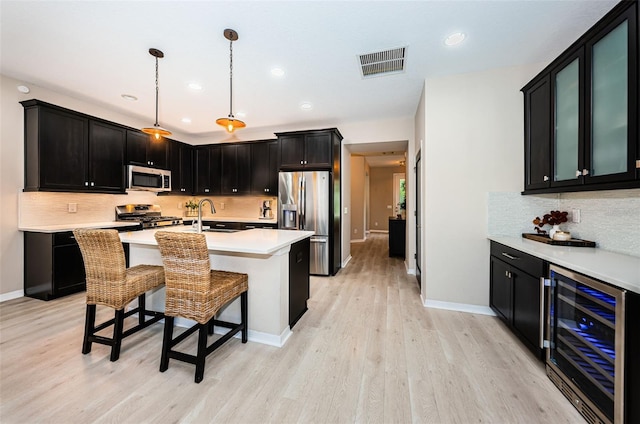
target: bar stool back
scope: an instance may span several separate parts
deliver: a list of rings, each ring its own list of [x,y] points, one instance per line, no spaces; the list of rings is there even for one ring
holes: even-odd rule
[[[243,273],[211,270],[205,234],[158,231],[155,235],[161,254],[164,266],[166,279],[165,326],[160,369],[161,373],[167,370],[170,358],[175,359],[196,365],[195,382],[200,383],[203,378],[206,357],[237,333],[242,332],[242,344],[247,342],[247,305],[248,275]],[[221,307],[240,296],[241,312],[241,320],[239,324],[216,320],[215,315]],[[199,331],[197,355],[190,355],[171,349],[196,331]],[[174,317],[187,318],[197,323],[173,339]],[[207,347],[207,336],[214,333],[214,325],[231,329]]]
[[[122,339],[158,321],[165,316],[160,312],[150,311],[145,308],[145,292],[164,285],[164,271],[161,266],[147,265],[139,265],[126,269],[124,250],[116,230],[77,229],[73,232],[82,253],[86,275],[86,300],[87,304],[82,354],[90,353],[93,342],[111,346],[110,361],[116,361],[119,357]],[[96,312],[96,305],[103,305],[115,309],[114,318],[96,326],[95,322]],[[138,313],[138,325],[124,331],[124,318]],[[112,325],[114,326],[112,338],[100,336],[96,333]],[[124,308],[137,297],[139,306],[126,312]]]

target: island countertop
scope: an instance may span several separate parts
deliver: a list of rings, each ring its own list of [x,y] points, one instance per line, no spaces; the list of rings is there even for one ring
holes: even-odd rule
[[[230,252],[252,254],[270,255],[296,242],[312,236],[314,232],[308,231],[265,229],[251,229],[247,230],[227,233],[219,232],[203,232],[206,238],[207,246],[210,251]],[[192,228],[185,226],[176,226],[157,229],[150,229],[139,231],[123,232],[119,234],[122,242],[134,244],[149,245],[157,245],[155,237],[156,231],[193,232]]]

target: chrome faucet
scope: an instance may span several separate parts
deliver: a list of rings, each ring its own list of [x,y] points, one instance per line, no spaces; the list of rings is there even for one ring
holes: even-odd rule
[[[202,207],[205,202],[208,202],[210,205],[212,214],[215,214],[216,212],[213,202],[209,199],[208,198],[204,198],[199,202],[198,207],[197,229],[197,233],[202,233]]]

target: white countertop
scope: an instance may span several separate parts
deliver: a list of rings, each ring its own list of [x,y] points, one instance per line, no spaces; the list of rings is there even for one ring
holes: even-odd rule
[[[302,231],[267,229],[253,229],[229,233],[213,232],[205,232],[208,250],[241,253],[270,255],[287,246],[314,235],[314,231]],[[190,226],[175,226],[158,229],[150,229],[139,231],[123,232],[119,234],[122,241],[126,243],[148,245],[157,245],[154,235],[156,231],[193,232]]]
[[[32,232],[51,233],[73,231],[71,230],[82,228],[112,228],[125,227],[135,225],[135,223],[129,222],[120,222],[112,221],[110,222],[98,222],[74,224],[64,224],[40,226],[20,226],[17,228],[21,231]]]
[[[603,250],[599,248],[556,246],[521,238],[505,236],[488,236],[491,240],[540,258],[552,263],[603,281],[615,286],[635,292],[640,294],[640,258]]]

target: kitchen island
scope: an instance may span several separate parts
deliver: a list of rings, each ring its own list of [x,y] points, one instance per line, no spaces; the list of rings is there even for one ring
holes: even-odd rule
[[[290,252],[297,243],[306,242],[314,233],[310,231],[294,231],[267,229],[253,229],[234,233],[205,232],[211,267],[215,269],[245,273],[249,275],[248,308],[248,339],[252,341],[280,347],[284,345],[291,334],[289,309],[290,295],[290,282],[296,284],[308,284],[308,268],[305,276],[298,273],[294,276],[290,276]],[[156,231],[193,231],[189,226],[166,227],[161,230],[153,229],[120,233],[121,241],[130,245],[130,265],[147,264],[163,265],[154,235]],[[219,311],[218,318],[226,321],[239,322],[240,312],[239,298]],[[165,294],[163,287],[147,295],[147,303],[152,310],[163,311]],[[187,326],[191,322],[177,318],[175,324]],[[301,276],[303,281],[290,281],[291,277],[299,280]]]

